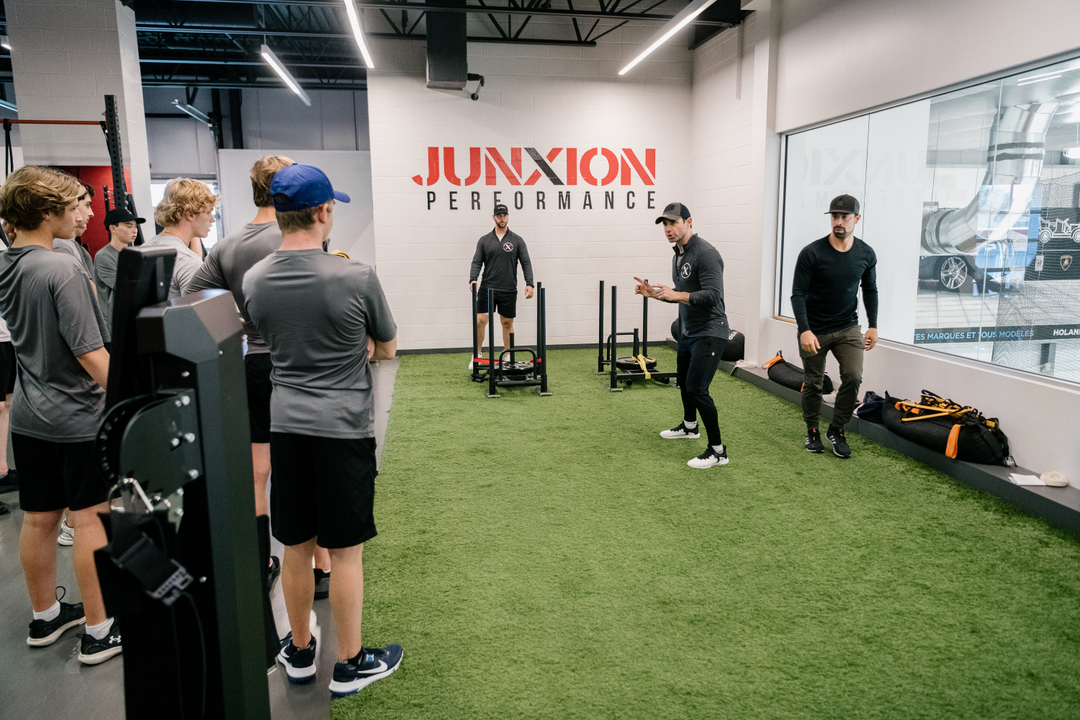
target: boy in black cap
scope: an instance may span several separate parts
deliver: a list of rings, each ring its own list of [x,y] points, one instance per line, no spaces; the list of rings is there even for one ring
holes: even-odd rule
[[[492,231],[478,240],[470,272],[470,284],[475,286],[483,268],[483,280],[477,291],[477,341],[480,347],[474,348],[475,358],[481,357],[489,311],[487,306],[488,289],[494,289],[495,308],[489,309],[499,313],[501,319],[504,349],[509,348],[510,334],[514,332],[513,321],[516,315],[517,266],[520,261],[526,284],[525,298],[532,299],[534,286],[531,262],[524,239],[508,229],[508,207],[503,204],[497,204],[494,209],[493,219],[496,225]],[[473,369],[471,361],[468,369]]]
[[[637,277],[636,293],[667,302],[678,303],[682,332],[678,345],[677,374],[684,411],[683,421],[673,429],[661,432],[661,437],[668,439],[695,439],[700,437],[697,421],[699,411],[707,432],[708,446],[702,454],[687,463],[690,467],[704,469],[730,462],[719,429],[717,409],[708,390],[716,371],[729,335],[729,328],[725,310],[723,279],[723,261],[717,250],[693,231],[690,210],[682,203],[670,203],[656,220],[656,224],[663,223],[666,238],[673,246],[672,275],[674,288],[663,285],[652,285]]]
[[[291,631],[282,641],[278,658],[292,683],[308,683],[316,678],[316,642],[308,627],[315,587],[311,566],[316,544],[328,549],[333,560],[335,581],[330,585],[330,603],[337,627],[337,658],[330,690],[334,696],[346,696],[395,671],[404,653],[398,644],[379,649],[362,646],[361,627],[364,582],[362,558],[363,544],[377,535],[373,514],[374,485],[376,474],[372,380],[369,361],[394,358],[397,327],[374,269],[364,263],[330,254],[322,249],[332,230],[335,201],[349,202],[349,195],[334,191],[327,176],[315,167],[295,164],[276,171],[270,186],[282,239],[279,249],[253,266],[242,282],[247,315],[267,345],[272,359],[271,431],[270,445],[273,474],[270,505],[273,535],[285,546],[281,580]]]
[[[833,419],[826,434],[836,456],[847,459],[852,455],[843,430],[853,412],[862,378],[863,354],[875,346],[878,338],[877,325],[878,294],[876,286],[876,256],[872,248],[852,234],[861,216],[857,198],[845,194],[834,198],[827,213],[831,219],[832,233],[809,244],[799,254],[794,273],[791,302],[798,326],[800,350],[805,372],[802,394],[803,413],[808,432],[804,444],[806,450],[815,453],[824,452],[818,425],[827,352],[831,351],[839,363],[841,382],[836,398]],[[858,318],[858,290],[861,285],[868,326],[865,336],[860,332]]]
[[[107,212],[104,223],[111,240],[97,252],[94,259],[94,278],[98,293],[98,298],[107,326],[112,333],[112,317],[113,297],[119,252],[133,243],[137,237],[139,224],[145,223],[145,219],[137,217],[126,209],[116,208]]]

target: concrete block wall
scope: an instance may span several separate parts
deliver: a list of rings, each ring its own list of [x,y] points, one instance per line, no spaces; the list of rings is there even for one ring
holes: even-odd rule
[[[20,119],[73,120],[100,120],[104,111],[104,95],[111,94],[117,97],[125,166],[130,168],[132,188],[138,208],[150,208],[148,143],[145,129],[134,12],[116,0],[10,0],[5,4],[7,31],[13,45],[12,62]],[[63,165],[108,165],[110,161],[102,133],[98,127],[44,126],[39,127],[23,126],[20,135],[27,163]],[[73,26],[82,29],[78,34],[69,31]]]
[[[467,348],[472,338],[468,276],[477,238],[491,230],[495,191],[511,209],[510,227],[526,240],[537,279],[548,288],[548,341],[552,344],[596,343],[598,281],[620,287],[620,332],[640,326],[641,300],[633,296],[634,275],[670,283],[670,248],[654,221],[666,202],[687,201],[691,183],[691,57],[684,44],[672,43],[624,79],[616,74],[651,32],[626,27],[613,33],[592,48],[469,43],[469,71],[486,77],[477,103],[465,92],[433,91],[425,88],[425,49],[421,43],[375,42],[376,69],[369,72],[369,103],[377,268],[400,328],[399,348]],[[632,184],[556,186],[544,178],[532,186],[514,186],[499,172],[496,185],[453,186],[444,178],[430,187],[418,185],[412,177],[428,178],[428,147],[454,148],[458,174],[467,173],[470,147],[493,148],[508,159],[512,148],[535,148],[542,154],[563,147],[552,166],[565,180],[566,148],[577,148],[579,156],[591,148],[630,149],[643,160],[646,149],[656,150],[656,184],[647,186],[634,172]],[[517,332],[520,345],[534,342],[535,303],[524,300],[519,294]],[[650,337],[663,340],[677,308],[656,302],[650,304]],[[571,209],[557,209],[557,191],[571,192]],[[536,166],[523,151],[523,176],[528,177]],[[472,210],[472,192],[480,192],[480,209]],[[613,193],[614,208],[604,209],[606,192]],[[593,168],[601,174],[608,165],[598,157]],[[538,208],[536,192],[545,192],[545,207]],[[515,209],[515,192],[522,192],[521,210]],[[590,193],[592,209],[583,208],[586,190]],[[451,209],[451,192],[456,192],[456,209]],[[648,192],[653,192],[653,208],[648,207]],[[429,192],[436,194],[429,210]]]
[[[751,332],[758,322],[758,286],[753,281],[755,270],[751,263],[761,252],[761,243],[752,238],[750,226],[750,199],[753,102],[753,45],[745,42],[746,37],[753,37],[756,15],[750,15],[742,29],[732,29],[719,34],[693,51],[692,136],[693,153],[691,166],[692,190],[690,203],[696,231],[717,248],[725,262],[725,300],[730,326],[744,333]]]

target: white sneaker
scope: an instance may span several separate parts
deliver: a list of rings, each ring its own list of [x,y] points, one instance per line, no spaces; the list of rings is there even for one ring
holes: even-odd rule
[[[474,360],[482,359],[482,355],[480,355],[475,358],[471,359],[468,365],[468,368],[470,371],[474,369]]]
[[[72,546],[73,544],[74,529],[68,525],[65,520],[62,520],[57,541],[60,546]]]
[[[729,463],[729,459],[726,453],[726,446],[722,446],[719,452],[715,451],[710,445],[702,454],[695,458],[688,461],[687,465],[692,468],[703,469],[719,465],[725,465]]]
[[[701,437],[697,428],[691,429],[687,428],[683,422],[678,425],[670,430],[661,431],[660,436],[665,439],[679,439],[683,438],[690,439],[695,439]]]

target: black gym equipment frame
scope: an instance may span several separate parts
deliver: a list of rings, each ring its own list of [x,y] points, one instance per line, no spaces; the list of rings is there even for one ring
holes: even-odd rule
[[[186,720],[205,718],[270,720],[267,672],[277,645],[276,632],[266,614],[267,596],[259,560],[241,335],[232,298],[228,291],[210,290],[166,301],[176,253],[172,248],[146,246],[124,249],[119,253],[113,325],[114,329],[105,412],[95,443],[95,462],[115,493],[126,493],[128,508],[101,515],[110,543],[94,554],[106,610],[117,619],[123,633],[125,706],[127,719]]]
[[[599,281],[599,325],[597,374],[609,373],[609,392],[621,392],[618,382],[625,382],[628,387],[638,380],[653,380],[662,384],[671,384],[672,379],[677,379],[677,372],[656,372],[656,359],[648,357],[648,297],[643,296],[642,324],[640,335],[638,327],[626,332],[617,332],[617,287],[613,285],[611,289],[611,333],[605,337],[604,310],[604,280]],[[633,356],[617,356],[618,337],[633,336]]]
[[[546,291],[541,282],[536,282],[537,308],[537,349],[514,346],[514,333],[510,333],[510,346],[502,351],[496,360],[495,351],[495,327],[491,312],[494,307],[494,290],[488,289],[487,305],[489,312],[489,356],[487,362],[482,358],[475,357],[479,338],[476,325],[477,309],[477,286],[471,283],[473,342],[470,352],[473,356],[471,378],[475,382],[487,381],[486,398],[499,398],[497,387],[536,386],[538,395],[547,397],[552,394],[548,388],[548,364],[546,334]],[[531,359],[526,361],[516,361],[517,353],[527,353]]]

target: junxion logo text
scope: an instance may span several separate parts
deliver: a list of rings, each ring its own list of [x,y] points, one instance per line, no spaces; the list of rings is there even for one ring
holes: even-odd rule
[[[644,149],[644,162],[632,149],[622,148],[619,154],[609,148],[591,148],[581,152],[576,148],[552,148],[544,155],[534,148],[510,147],[508,160],[497,148],[468,147],[468,174],[464,177],[458,172],[454,147],[443,147],[440,160],[440,147],[428,147],[428,178],[416,174],[412,179],[417,185],[430,187],[444,179],[453,186],[471,186],[483,180],[483,184],[493,186],[500,182],[499,175],[511,186],[532,186],[545,177],[554,186],[575,186],[582,183],[593,186],[631,185],[635,174],[645,186],[655,186],[655,148]],[[523,152],[529,156],[536,168],[527,176],[522,167]]]

